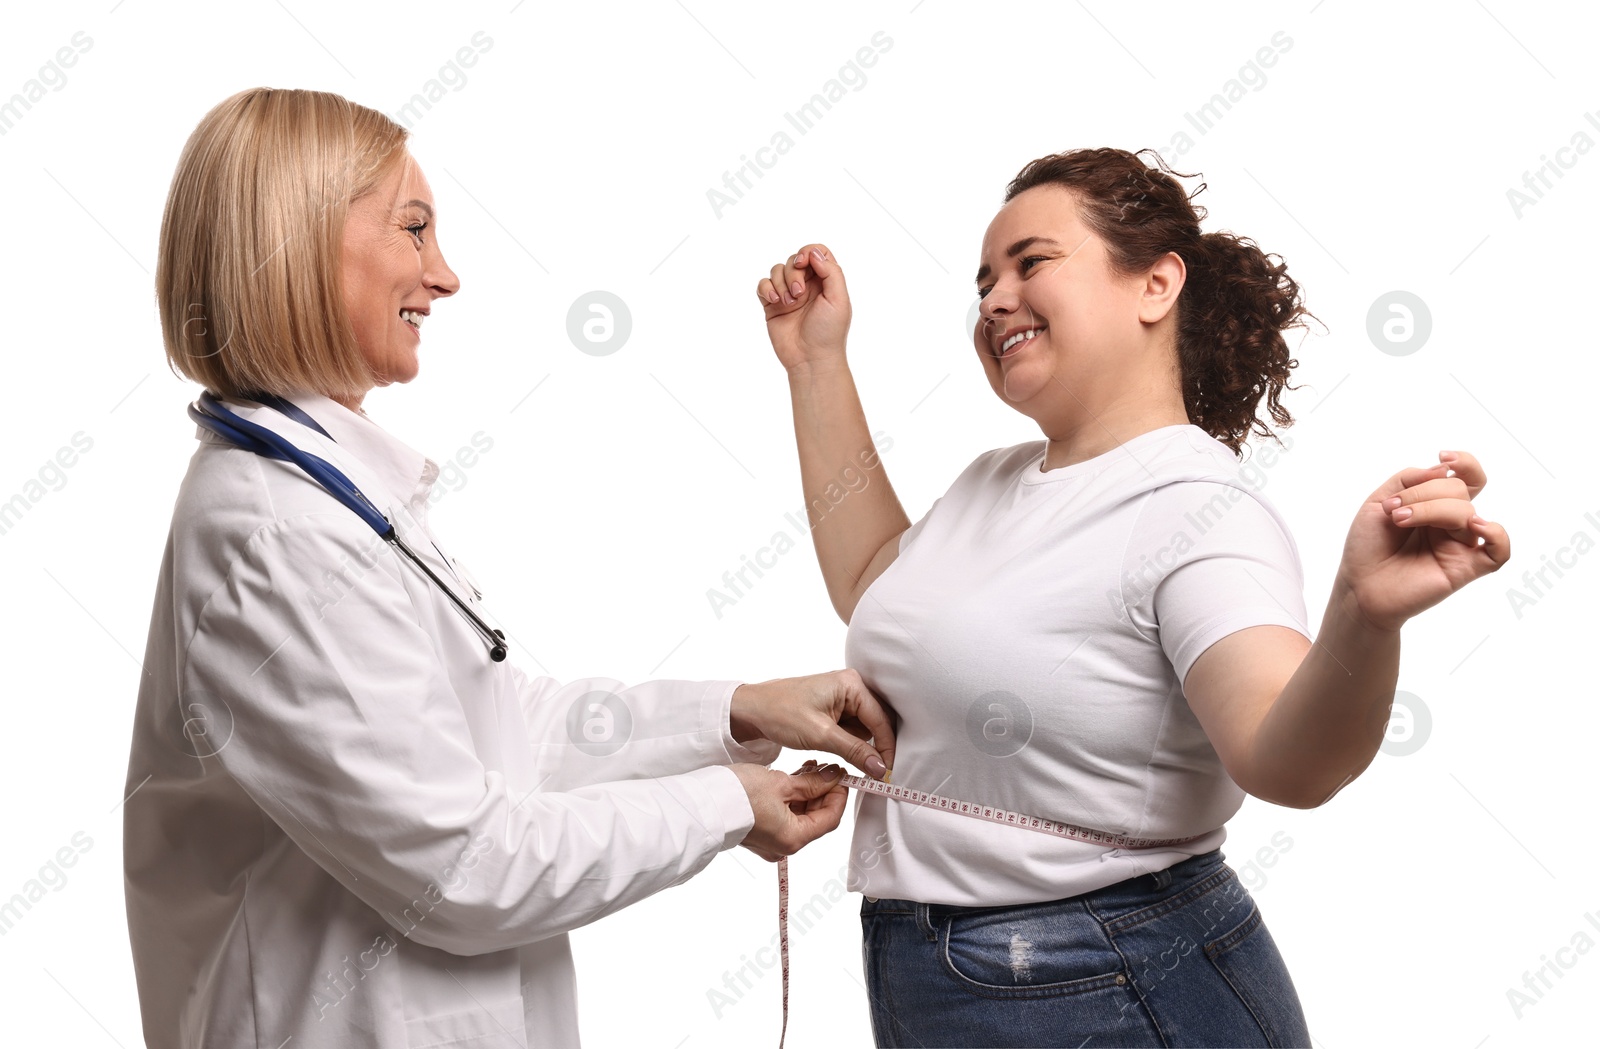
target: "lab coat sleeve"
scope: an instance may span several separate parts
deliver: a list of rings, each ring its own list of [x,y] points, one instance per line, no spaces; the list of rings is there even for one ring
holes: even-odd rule
[[[214,757],[269,818],[331,876],[416,942],[458,954],[479,954],[533,942],[577,928],[693,876],[718,852],[740,843],[754,823],[745,791],[730,768],[712,766],[677,774],[589,784],[567,791],[516,791],[480,761],[449,678],[411,600],[397,555],[387,547],[337,600],[327,601],[326,567],[370,559],[371,532],[343,514],[311,514],[277,521],[256,531],[200,613],[182,665],[185,697],[201,696],[228,712],[232,731]]]
[[[516,667],[512,668],[523,716],[541,773],[550,775],[549,788],[563,790],[598,782],[670,775],[706,766],[745,762],[770,765],[782,747],[763,739],[744,746],[732,738],[729,720],[732,694],[739,681],[649,681],[626,687],[620,681],[602,677],[581,678],[564,684],[550,677],[531,678]]]

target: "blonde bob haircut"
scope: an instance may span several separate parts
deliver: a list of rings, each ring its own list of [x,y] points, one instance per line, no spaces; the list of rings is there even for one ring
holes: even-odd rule
[[[341,247],[349,205],[378,186],[405,157],[406,129],[385,115],[332,93],[293,89],[252,88],[229,97],[206,114],[186,142],[173,177],[160,230],[156,290],[168,366],[221,397],[252,399],[251,395],[314,392],[337,399],[360,396],[378,383],[361,352],[344,306]]]

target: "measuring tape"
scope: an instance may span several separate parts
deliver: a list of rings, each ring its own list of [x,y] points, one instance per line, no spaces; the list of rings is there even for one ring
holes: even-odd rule
[[[1101,831],[938,795],[847,773],[835,784],[896,800],[996,823],[1104,846],[1131,849],[1145,849],[1176,845],[1202,838],[1205,834],[1167,838],[1139,838]],[[789,881],[787,857],[780,857],[778,864],[780,954],[781,959],[783,1024],[780,1036],[780,1049],[784,1049],[789,1011],[789,975],[788,910]]]

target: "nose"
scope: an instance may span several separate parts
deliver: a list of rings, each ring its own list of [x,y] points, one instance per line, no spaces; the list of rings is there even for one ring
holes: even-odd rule
[[[983,345],[992,350],[996,336],[1004,331],[1008,319],[1019,306],[1017,295],[1004,281],[998,281],[981,300],[980,319],[976,334]]]
[[[1002,278],[995,283],[981,301],[980,314],[986,318],[993,319],[1010,315],[1018,307],[1018,297],[1010,282]]]
[[[460,289],[460,280],[446,262],[441,252],[435,247],[428,257],[423,276],[423,282],[435,297],[446,297],[454,294]]]

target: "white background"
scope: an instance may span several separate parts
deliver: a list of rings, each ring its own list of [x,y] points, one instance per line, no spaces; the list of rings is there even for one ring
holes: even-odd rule
[[[1249,800],[1223,849],[1240,873],[1278,831],[1293,841],[1250,883],[1294,975],[1318,1046],[1513,1046],[1589,1040],[1600,954],[1570,949],[1600,904],[1593,826],[1597,691],[1576,656],[1591,650],[1599,556],[1587,552],[1517,615],[1507,593],[1582,533],[1600,539],[1592,453],[1582,443],[1595,380],[1593,213],[1600,155],[1566,153],[1572,167],[1519,216],[1506,193],[1582,130],[1600,142],[1594,18],[1567,4],[1437,3],[1188,4],[877,2],[756,5],[719,0],[627,4],[171,3],[101,1],[7,8],[0,37],[0,99],[19,89],[79,30],[93,40],[66,78],[0,137],[8,355],[0,502],[16,495],[79,430],[94,447],[0,538],[7,676],[0,899],[10,898],[78,831],[93,840],[67,878],[0,938],[0,1039],[9,1044],[138,1045],[141,1034],[122,903],[119,806],[144,637],[171,504],[195,440],[182,408],[199,391],[165,369],[152,287],[161,212],[179,149],[206,109],[255,85],[328,89],[393,114],[481,30],[493,45],[412,130],[441,212],[436,232],[464,287],[428,321],[418,381],[373,393],[366,405],[381,425],[442,463],[481,429],[494,446],[434,510],[436,532],[475,573],[530,673],[757,680],[839,667],[843,639],[807,545],[790,552],[719,619],[705,596],[802,506],[784,376],[767,343],[753,286],[772,264],[816,238],[846,266],[856,305],[850,355],[871,425],[894,441],[883,462],[913,520],[980,451],[1040,436],[990,392],[964,329],[980,237],[1013,173],[1036,155],[1080,146],[1167,147],[1180,171],[1203,173],[1207,229],[1231,229],[1284,256],[1325,328],[1296,334],[1293,446],[1271,470],[1266,492],[1295,528],[1315,626],[1354,510],[1387,475],[1456,447],[1478,454],[1492,478],[1477,506],[1512,532],[1514,561],[1407,625],[1399,685],[1431,712],[1431,729],[1413,754],[1386,754],[1324,809],[1297,812]],[[587,1044],[705,1047],[772,1044],[779,1024],[776,971],[718,1018],[706,995],[773,935],[774,869],[736,849],[691,881],[575,935]],[[794,943],[793,1047],[869,1045],[854,894]],[[623,297],[634,326],[619,353],[591,357],[567,338],[568,307],[595,288]],[[1395,289],[1419,295],[1432,315],[1429,341],[1408,356],[1382,352],[1367,333],[1368,309]],[[785,121],[881,30],[893,45],[805,136]],[[1207,133],[1186,120],[1281,30],[1293,45]],[[781,129],[796,142],[743,198],[717,215],[706,192]],[[845,863],[848,826],[794,860],[795,894],[804,900]],[[1519,1018],[1506,992],[1558,957],[1572,965]],[[1417,723],[1395,720],[1392,741],[1416,740]]]

